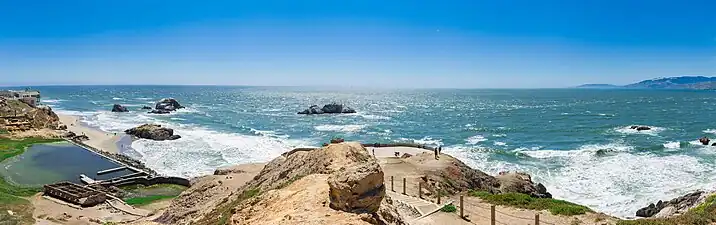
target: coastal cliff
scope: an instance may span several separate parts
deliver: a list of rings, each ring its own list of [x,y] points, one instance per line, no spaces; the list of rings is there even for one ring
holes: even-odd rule
[[[528,174],[511,172],[495,177],[471,168],[454,158],[444,154],[437,161],[431,153],[421,153],[406,158],[394,157],[375,157],[358,142],[328,144],[322,148],[303,151],[293,151],[264,164],[251,164],[219,169],[212,175],[197,178],[192,181],[192,187],[173,200],[169,206],[154,216],[147,218],[141,223],[170,224],[353,224],[407,224],[410,219],[416,218],[387,194],[390,176],[401,174],[418,178],[414,180],[425,183],[421,191],[432,196],[425,196],[426,200],[433,201],[438,188],[448,195],[476,191],[497,194],[517,193],[537,197],[551,197],[541,184],[533,184]],[[424,152],[420,148],[413,151]],[[453,219],[460,220],[456,215]]]

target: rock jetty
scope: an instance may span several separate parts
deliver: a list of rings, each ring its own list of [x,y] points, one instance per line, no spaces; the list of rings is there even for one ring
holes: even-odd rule
[[[129,112],[129,110],[125,107],[119,104],[114,104],[112,110],[112,112]]]
[[[161,141],[166,140],[176,140],[182,137],[179,135],[175,135],[173,129],[164,127],[160,125],[154,124],[145,124],[140,126],[126,130],[125,129],[125,133],[140,138],[155,140]]]
[[[346,113],[355,113],[357,112],[353,109],[342,104],[335,103],[331,103],[331,104],[324,105],[321,109],[318,105],[313,105],[311,106],[307,109],[297,113],[300,114],[325,114]]]

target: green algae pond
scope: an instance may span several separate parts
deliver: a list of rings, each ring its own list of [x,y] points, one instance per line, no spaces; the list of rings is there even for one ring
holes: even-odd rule
[[[124,170],[101,175],[97,175],[97,171],[113,168],[121,166],[116,163],[73,144],[66,142],[56,142],[54,143],[46,143],[34,144],[28,147],[23,153],[0,162],[0,175],[9,183],[17,186],[30,187],[40,187],[43,185],[63,181],[68,181],[80,184],[79,174],[84,174],[96,180],[108,179],[114,177],[130,174],[132,171]]]

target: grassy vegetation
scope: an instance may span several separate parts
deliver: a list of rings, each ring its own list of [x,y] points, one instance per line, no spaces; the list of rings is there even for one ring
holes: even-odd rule
[[[561,200],[546,198],[534,198],[528,195],[519,193],[493,194],[482,191],[473,191],[469,194],[476,197],[478,197],[491,204],[511,206],[521,208],[535,210],[547,210],[556,215],[567,215],[567,216],[584,214],[588,212],[594,212],[587,207]]]
[[[125,199],[125,202],[129,205],[137,206],[141,206],[148,205],[156,201],[175,198],[177,196],[173,195],[156,195],[152,196],[140,197]]]
[[[32,217],[32,206],[30,202],[22,197],[28,197],[37,193],[42,189],[38,188],[30,188],[13,186],[0,177],[0,224],[33,224],[34,220]],[[11,139],[0,138],[0,162],[23,153],[25,149],[33,144],[42,143],[47,143],[61,141],[58,139],[49,139],[29,138],[17,140]],[[8,210],[14,212],[13,216],[9,215]]]
[[[440,209],[442,212],[446,212],[450,213],[458,211],[457,210],[457,208],[452,204],[448,204],[450,205],[445,205],[444,207]]]
[[[708,197],[705,202],[683,214],[675,217],[663,219],[649,219],[627,220],[618,221],[616,225],[680,225],[684,224],[693,225],[707,225],[716,222],[716,195],[711,195],[713,196]]]

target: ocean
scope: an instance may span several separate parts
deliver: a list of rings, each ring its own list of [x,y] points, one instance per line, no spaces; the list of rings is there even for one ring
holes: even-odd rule
[[[517,90],[398,90],[343,88],[173,86],[45,86],[32,88],[42,91],[43,103],[52,107],[56,112],[81,116],[84,123],[109,132],[118,132],[145,123],[157,123],[173,128],[182,138],[178,140],[160,142],[141,140],[133,142],[132,148],[122,152],[142,161],[160,173],[188,177],[210,174],[217,167],[250,162],[265,162],[296,146],[318,146],[334,137],[363,142],[412,142],[444,146],[444,151],[462,160],[471,166],[492,174],[508,170],[528,171],[537,182],[542,182],[555,197],[586,205],[598,211],[621,217],[632,217],[637,209],[659,200],[666,200],[697,189],[712,189],[716,183],[716,147],[701,146],[696,140],[702,136],[716,137],[716,93],[707,91],[665,90],[593,90],[571,89]],[[332,115],[299,115],[295,114],[313,104],[322,105],[333,102],[343,103],[357,110],[356,114]],[[187,107],[169,115],[153,115],[139,109],[165,97],[174,98]],[[114,103],[125,105],[132,111],[128,113],[110,113]],[[628,128],[632,125],[647,125],[655,129],[638,132]]]

